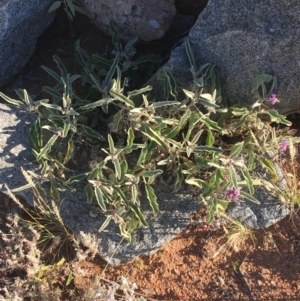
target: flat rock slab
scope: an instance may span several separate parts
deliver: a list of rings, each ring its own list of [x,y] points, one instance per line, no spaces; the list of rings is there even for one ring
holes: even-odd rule
[[[55,0],[26,0],[25,2],[20,0],[1,0],[0,3],[0,86],[2,86],[25,65],[33,53],[35,48],[37,39],[42,32],[50,25],[53,20],[55,15],[54,13],[48,14],[48,9]]]
[[[239,1],[233,0],[210,0],[205,8],[199,16],[196,23],[189,33],[188,39],[198,67],[206,63],[216,64],[220,77],[223,91],[227,101],[232,104],[241,101],[252,103],[251,83],[256,76],[263,73],[278,76],[278,97],[281,102],[275,106],[282,114],[288,114],[300,111],[300,92],[299,88],[300,82],[299,72],[300,52],[300,33],[299,29],[300,23],[300,2],[293,0],[282,1],[256,0]],[[178,81],[184,88],[188,88],[192,78],[190,71],[190,64],[183,45],[173,50],[170,59],[162,68],[170,70]],[[157,80],[155,74],[148,84],[154,87],[155,94],[159,100],[164,95],[162,82]]]
[[[191,219],[192,213],[201,208],[201,206],[198,201],[198,197],[192,195],[184,191],[171,194],[167,187],[161,186],[157,186],[155,189],[158,199],[160,209],[160,213],[156,215],[152,213],[148,201],[142,200],[142,207],[145,218],[149,225],[149,228],[140,228],[135,231],[132,236],[132,242],[129,246],[120,235],[119,226],[112,221],[106,229],[100,233],[98,231],[105,220],[105,216],[100,215],[93,218],[89,214],[91,207],[87,202],[82,188],[77,190],[76,194],[65,193],[64,200],[60,206],[61,216],[68,227],[79,237],[84,233],[88,233],[94,236],[97,242],[98,248],[98,252],[102,258],[114,266],[127,263],[135,259],[138,255],[151,254],[165,245],[185,228]],[[81,242],[88,240],[84,234]]]

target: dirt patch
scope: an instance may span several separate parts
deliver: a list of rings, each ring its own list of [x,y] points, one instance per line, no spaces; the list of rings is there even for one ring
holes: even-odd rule
[[[184,231],[163,248],[151,256],[141,256],[131,263],[117,268],[108,267],[107,269],[100,259],[92,262],[80,262],[80,268],[85,271],[85,278],[75,277],[75,284],[78,288],[84,290],[91,285],[93,277],[101,275],[101,277],[117,281],[123,275],[136,282],[144,295],[159,300],[264,300],[281,298],[285,300],[296,300],[300,287],[300,235],[299,231],[300,223],[299,213],[287,218],[266,230],[254,231],[255,242],[249,237],[245,242],[244,247],[238,253],[228,248],[214,258],[214,254],[223,246],[227,239],[223,231],[210,231],[209,227],[192,222]]]

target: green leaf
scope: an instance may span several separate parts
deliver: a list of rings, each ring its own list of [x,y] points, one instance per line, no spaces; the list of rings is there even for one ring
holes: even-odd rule
[[[130,209],[135,215],[139,220],[144,227],[148,227],[148,225],[144,217],[144,216],[140,210],[141,209],[137,206],[133,204],[131,204]]]
[[[125,203],[127,206],[130,206],[129,202],[123,191],[118,187],[115,186],[113,187],[114,189],[121,198]]]
[[[145,124],[137,124],[136,126],[139,131],[140,131],[152,141],[156,142],[157,144],[163,148],[164,148],[165,151],[168,151],[168,147],[166,143],[164,142],[164,138],[158,133],[157,133],[147,125]]]
[[[111,135],[109,134],[108,133],[108,137],[109,149],[111,154],[114,154],[115,151],[114,142]]]
[[[185,48],[190,64],[194,71],[198,70],[197,69],[197,68],[194,56],[191,49],[190,44],[188,40],[187,39],[184,43]]]
[[[203,146],[198,146],[194,148],[195,153],[196,152],[200,152],[205,151],[218,153],[218,154],[223,152],[224,151],[220,148],[215,147]]]
[[[128,94],[128,98],[134,97],[147,92],[152,90],[153,89],[152,86],[148,85],[147,86],[138,90],[134,90],[129,92]]]
[[[115,172],[118,179],[121,179],[122,175],[122,173],[120,163],[118,159],[114,159],[113,162],[115,168]]]
[[[47,155],[51,150],[51,148],[57,139],[58,137],[57,135],[53,135],[46,144],[43,148],[42,147],[38,155],[37,156],[36,160],[39,162],[43,156]]]
[[[219,108],[220,106],[209,101],[205,100],[202,99],[201,102],[202,105],[213,108]]]
[[[266,74],[262,74],[258,75],[258,76],[253,79],[255,80],[253,80],[251,85],[252,91],[253,92],[257,91],[262,84],[263,86],[265,82],[270,82],[273,78],[273,76]]]
[[[56,187],[55,188],[55,183],[54,185],[53,181],[51,181],[50,189],[50,193],[52,198],[57,201],[60,199],[60,194]]]
[[[50,7],[48,10],[48,13],[50,13],[58,9],[61,5],[62,1],[55,1]]]
[[[69,273],[68,278],[66,282],[66,286],[68,286],[74,278],[73,275],[73,274],[71,271],[70,274]]]
[[[67,137],[68,134],[71,126],[70,121],[67,117],[65,120],[64,118],[63,124],[64,122],[64,127],[62,133],[61,132],[61,137],[63,138]]]
[[[105,220],[98,231],[99,233],[103,231],[109,224],[112,219],[112,215],[108,215],[110,216],[107,216],[106,220]]]
[[[155,194],[154,190],[149,184],[145,183],[145,188],[147,196],[148,199],[151,207],[153,211],[153,212],[158,213],[159,211],[159,206],[157,202],[157,198]]]
[[[105,87],[108,87],[111,82],[118,65],[119,61],[119,54],[118,52],[113,63],[111,66],[111,67],[103,83],[104,88]]]
[[[243,116],[248,114],[249,112],[249,110],[247,108],[243,107],[242,108],[236,107],[231,107],[230,109],[230,113],[235,116]]]
[[[164,92],[165,99],[168,100],[170,95],[174,97],[176,99],[178,94],[177,91],[177,85],[176,81],[171,72],[167,70],[163,70],[162,72],[158,74],[157,79],[159,80],[163,80],[165,89]]]
[[[231,181],[235,189],[238,189],[238,184],[235,170],[231,167],[229,168],[229,172],[231,180]]]
[[[61,72],[61,77],[63,78],[62,80],[66,85],[67,88],[66,91],[69,91],[68,87],[69,83],[69,75],[68,75],[66,67],[64,65],[61,60],[57,55],[53,55],[53,59],[56,63],[58,68]]]
[[[287,126],[291,126],[292,124],[292,122],[288,121],[284,116],[278,113],[278,111],[274,110],[269,110],[265,112],[269,114],[271,118],[271,122],[281,123],[287,125]]]
[[[94,192],[94,191],[92,187],[93,186],[89,184],[87,185],[86,185],[84,189],[87,199],[87,200],[90,204],[93,200],[95,195]]]
[[[30,133],[29,133],[31,140],[33,143],[35,148],[39,151],[43,146],[42,132],[41,123],[40,119],[38,118],[32,125],[30,129]]]
[[[214,143],[214,137],[211,131],[209,130],[208,129],[207,134],[206,145],[208,146],[212,146]]]
[[[118,131],[119,126],[121,119],[122,121],[123,115],[123,110],[119,110],[113,117],[113,131]]]
[[[176,176],[175,187],[179,188],[179,186],[180,188],[184,179],[184,174],[183,176],[182,168],[180,164],[178,164],[176,170]]]
[[[104,98],[100,100],[94,102],[80,107],[80,109],[84,111],[87,110],[93,109],[98,107],[102,107],[103,105],[108,104],[114,100],[111,98]]]
[[[254,194],[254,190],[253,181],[250,175],[248,170],[243,170],[241,171],[243,175],[243,176],[246,181],[248,188],[252,196]]]
[[[61,82],[61,78],[57,73],[45,66],[41,66],[46,72],[59,82]]]
[[[72,5],[74,6],[74,10],[80,12],[78,13],[84,14],[84,12],[81,8],[76,5]]]
[[[69,8],[73,16],[75,16],[75,10],[74,5],[72,1],[73,0],[66,0]]]
[[[231,151],[230,156],[232,159],[236,158],[240,154],[243,149],[244,145],[244,141],[237,143],[231,147]]]
[[[18,107],[22,105],[24,105],[24,103],[18,100],[13,99],[7,96],[1,92],[0,91],[0,96],[6,101],[9,103]]]
[[[71,138],[68,142],[67,152],[66,153],[64,158],[63,163],[64,164],[68,163],[72,156],[74,149],[74,143],[72,139]]]
[[[73,183],[79,182],[86,178],[88,175],[88,173],[82,173],[84,174],[80,174],[73,176],[71,176],[66,182],[65,180],[65,185],[69,185]]]
[[[221,129],[218,125],[218,123],[214,121],[213,121],[208,117],[203,118],[202,120],[209,129],[212,129],[220,131]]]
[[[207,187],[207,183],[204,181],[200,179],[192,178],[188,179],[185,180],[185,181],[187,184],[196,186],[200,188]]]
[[[242,119],[235,124],[234,125],[235,128],[238,128],[245,124],[246,120],[247,121],[249,114],[247,114],[243,116]]]
[[[259,160],[262,165],[263,166],[268,169],[271,174],[272,178],[273,178],[274,182],[277,182],[279,178],[276,170],[272,161],[262,157],[261,156],[260,160]]]
[[[94,83],[99,92],[102,92],[102,88],[101,85],[97,79],[91,74],[89,74],[90,77]]]
[[[184,141],[189,141],[191,133],[192,133],[192,131],[197,123],[200,121],[200,117],[198,113],[194,112],[192,112],[189,118],[189,127],[186,134],[184,139],[186,140]]]
[[[203,130],[200,130],[200,132],[199,130],[193,138],[191,142],[192,145],[198,144],[197,143],[203,132]]]
[[[78,124],[78,126],[79,126],[83,129],[84,133],[91,137],[93,137],[99,139],[103,141],[105,140],[100,134],[93,130],[89,127],[82,124]]]
[[[187,90],[183,89],[184,94],[189,98],[193,100],[194,98],[195,100],[195,93]]]
[[[156,143],[154,141],[150,141],[150,143],[146,147],[142,149],[138,160],[137,163],[137,165],[140,165],[150,158],[152,156],[153,152],[156,147]]]
[[[130,127],[127,133],[127,146],[130,147],[133,145],[134,138],[135,138],[134,134],[134,130],[131,128]]]
[[[132,107],[133,108],[135,107],[134,103],[128,98],[122,94],[117,91],[116,91],[112,89],[111,88],[110,92],[114,97],[123,102],[128,106]]]
[[[149,177],[156,176],[163,173],[163,171],[159,169],[155,170],[149,170],[142,173],[142,176],[145,177]]]
[[[240,195],[257,204],[260,204],[260,202],[254,197],[246,192],[242,190],[240,191]]]
[[[106,207],[104,199],[102,190],[98,187],[95,187],[94,190],[96,199],[98,204],[103,211],[106,211]]]
[[[25,185],[24,185],[20,187],[13,189],[9,190],[13,193],[17,193],[24,190],[31,188],[32,186],[31,184],[27,184]]]
[[[180,102],[176,101],[163,101],[159,102],[155,102],[151,104],[151,107],[156,108],[167,106],[171,106],[180,105]]]
[[[215,214],[217,210],[217,200],[214,198],[212,201],[212,202],[210,206],[208,216],[207,223],[210,224],[214,219]]]

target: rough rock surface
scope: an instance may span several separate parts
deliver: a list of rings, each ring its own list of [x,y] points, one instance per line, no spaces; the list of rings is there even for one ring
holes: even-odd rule
[[[257,204],[248,200],[243,199],[239,199],[238,203],[233,203],[229,205],[225,213],[234,220],[238,220],[243,223],[247,227],[253,229],[266,228],[274,224],[290,213],[289,209],[281,202],[274,192],[268,191],[265,187],[261,186],[256,189],[255,194],[256,199],[260,201],[260,204]],[[274,162],[274,167],[278,176],[278,180],[276,184],[282,191],[288,191],[288,185],[283,174],[282,170],[276,162]],[[270,174],[260,167],[256,167],[256,171],[260,176],[263,179],[267,181],[271,181],[271,177]]]
[[[176,12],[174,0],[126,0],[109,1],[103,0],[76,0],[77,4],[81,7],[96,26],[107,34],[111,35],[109,24],[112,19],[117,24],[119,31],[119,36],[125,40],[129,40],[134,37],[137,37],[145,41],[149,41],[158,39],[162,37],[168,29]]]
[[[117,265],[131,261],[137,256],[154,252],[167,243],[186,227],[194,211],[202,207],[198,202],[199,196],[183,190],[172,194],[167,187],[158,185],[155,188],[160,208],[160,213],[154,216],[147,201],[143,201],[142,206],[149,224],[149,229],[139,228],[133,235],[133,243],[129,245],[119,236],[119,227],[112,222],[101,234],[97,232],[105,219],[104,215],[93,218],[90,215],[91,206],[87,203],[82,184],[76,184],[76,193],[65,192],[62,196],[62,201],[60,205],[61,215],[66,225],[78,236],[82,236],[83,243],[88,240],[89,235],[96,241],[99,255],[113,265]],[[19,110],[1,103],[0,104],[0,191],[5,192],[3,183],[7,183],[11,189],[19,187],[26,183],[21,173],[20,167],[38,173],[39,166],[35,163],[31,150],[32,146],[28,135],[30,126],[35,119],[35,115],[17,111]],[[252,228],[267,227],[280,220],[290,212],[280,204],[274,195],[260,189],[254,196],[262,203],[258,205],[242,200],[228,210],[228,214],[233,218],[237,218]],[[24,196],[27,201],[32,204],[32,195],[30,189],[19,193]],[[283,178],[278,170],[280,178]]]
[[[0,86],[2,86],[26,64],[32,54],[33,54],[38,36],[50,25],[54,18],[55,13],[48,14],[48,9],[55,0],[26,0],[26,3],[19,0],[2,0],[0,3]]]
[[[280,102],[276,107],[282,113],[300,112],[300,92],[299,87],[300,81],[299,70],[300,54],[299,50],[300,44],[300,21],[299,17],[300,11],[300,1],[290,0],[283,1],[277,0],[272,1],[266,0],[243,0],[239,1],[231,0],[226,1],[220,0],[210,0],[206,7],[199,16],[197,22],[191,30],[188,38],[198,66],[207,63],[214,63],[218,68],[224,93],[230,103],[241,101],[252,102],[251,83],[258,74],[265,73],[278,76],[278,95]],[[188,82],[192,81],[189,62],[183,45],[173,51],[169,61],[162,69],[169,68],[181,84],[186,87]],[[162,95],[162,83],[154,78],[148,83],[153,86],[157,96]]]
[[[4,186],[5,182],[11,190],[12,189],[28,184],[21,173],[21,166],[26,170],[30,170],[36,172],[38,168],[38,164],[35,163],[35,159],[31,151],[32,147],[29,135],[30,126],[36,119],[36,115],[19,111],[17,108],[0,103],[0,179],[0,189],[3,193],[6,191]],[[32,203],[32,196],[31,191],[28,190],[21,192],[28,202]]]

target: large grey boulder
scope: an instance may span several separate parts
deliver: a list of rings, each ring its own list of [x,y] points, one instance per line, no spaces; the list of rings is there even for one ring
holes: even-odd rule
[[[146,1],[142,0],[120,0],[116,1],[98,0],[77,0],[75,1],[97,27],[104,32],[109,35],[112,33],[109,26],[111,19],[115,22],[118,28],[120,38],[124,40],[129,40],[132,38],[137,37],[145,41],[149,41],[158,39],[162,37],[170,27],[173,18],[176,12],[174,0],[150,0]]]
[[[24,66],[34,52],[37,39],[40,34],[50,25],[53,20],[55,15],[54,13],[48,14],[48,9],[55,0],[28,0],[24,1],[18,0],[1,0],[0,3],[0,86],[2,86]]]
[[[196,23],[190,32],[188,38],[198,66],[205,63],[214,63],[218,68],[224,93],[230,103],[241,101],[252,102],[251,83],[258,74],[265,73],[278,76],[278,96],[281,102],[275,107],[282,113],[287,114],[300,111],[300,92],[299,88],[300,82],[299,64],[300,60],[300,33],[299,29],[300,23],[300,2],[293,0],[282,1],[278,0],[271,1],[265,0],[226,0],[210,0],[206,7],[199,16]],[[169,60],[163,68],[168,68],[183,86],[187,87],[192,78],[189,69],[190,65],[183,45],[173,51]],[[162,94],[162,83],[154,78],[148,83],[153,86],[158,99]]]

